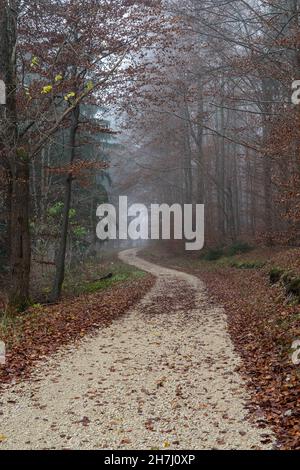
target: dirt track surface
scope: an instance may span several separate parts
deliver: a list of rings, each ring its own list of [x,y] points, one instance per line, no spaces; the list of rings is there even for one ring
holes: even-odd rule
[[[75,346],[63,349],[38,368],[30,381],[8,387],[2,394],[0,400],[0,449],[179,449],[183,450],[204,449],[272,449],[273,435],[268,429],[260,429],[254,419],[249,420],[246,405],[248,397],[246,387],[236,370],[239,360],[228,333],[224,311],[211,304],[201,281],[193,276],[154,265],[139,258],[135,249],[120,253],[122,261],[154,274],[157,278],[156,285],[134,309],[95,336],[86,338]]]

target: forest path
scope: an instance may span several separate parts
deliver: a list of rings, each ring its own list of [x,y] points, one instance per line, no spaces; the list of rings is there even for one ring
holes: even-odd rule
[[[247,393],[243,381],[235,370],[239,362],[228,333],[224,311],[212,305],[206,295],[203,284],[194,276],[157,266],[138,258],[135,249],[120,253],[122,261],[154,274],[157,278],[156,285],[133,310],[93,337],[87,337],[78,344],[63,350],[49,359],[45,365],[39,367],[30,381],[11,386],[0,396],[0,435],[4,435],[0,449],[167,449],[240,449],[259,448],[264,449],[272,447],[272,433],[248,420],[246,407]]]

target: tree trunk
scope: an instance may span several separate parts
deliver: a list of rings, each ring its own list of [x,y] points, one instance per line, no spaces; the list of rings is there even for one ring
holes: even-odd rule
[[[59,246],[56,258],[56,271],[55,275],[50,300],[55,303],[60,298],[65,275],[65,262],[68,236],[69,222],[69,215],[71,207],[73,177],[71,173],[66,177],[65,188],[64,205],[62,226]],[[70,142],[71,155],[70,156],[70,164],[72,164],[75,158],[75,152],[76,138],[78,127],[80,112],[79,106],[74,109],[71,117]]]
[[[272,246],[273,242],[273,199],[272,176],[272,169],[270,156],[264,152],[263,167],[264,196],[264,216],[266,236],[267,244]],[[272,105],[270,104],[273,98],[272,93],[272,80],[266,79],[262,79],[263,99],[265,103],[264,106],[263,129],[263,145],[266,145],[270,136],[270,120],[267,116],[272,114]]]
[[[29,298],[30,264],[31,256],[31,250],[29,220],[29,203],[30,199],[29,182],[29,160],[26,150],[18,147],[18,128],[16,104],[16,92],[17,84],[16,61],[17,26],[17,2],[10,0],[0,0],[0,65],[1,77],[6,85],[7,97],[6,104],[3,108],[0,116],[2,123],[1,142],[1,165],[6,169],[9,180],[9,204],[8,231],[10,239],[9,245],[10,257],[10,283],[9,300],[11,306],[20,310],[27,306]]]
[[[225,177],[225,152],[226,154],[225,138],[221,137],[219,142],[217,154],[217,165],[216,169],[217,179],[217,188],[218,210],[218,228],[220,241],[224,242],[226,237],[226,200]],[[220,122],[218,123],[218,127],[222,135],[226,134],[225,125],[225,112],[223,106],[223,100],[221,106],[219,113],[220,117]]]
[[[198,92],[198,112],[197,135],[197,150],[198,154],[197,167],[198,172],[197,175],[198,179],[197,184],[197,198],[196,202],[199,204],[205,204],[205,183],[204,185],[205,177],[205,171],[204,158],[203,143],[204,137],[203,133],[204,131],[203,127],[204,115],[204,110],[203,87],[202,80],[200,77],[197,84]]]
[[[28,306],[29,298],[30,271],[31,257],[31,248],[29,218],[29,202],[30,198],[29,185],[29,167],[27,155],[17,155],[15,163],[14,174],[12,180],[11,209],[10,229],[11,239],[10,269],[11,273],[10,305],[20,310],[24,309]]]

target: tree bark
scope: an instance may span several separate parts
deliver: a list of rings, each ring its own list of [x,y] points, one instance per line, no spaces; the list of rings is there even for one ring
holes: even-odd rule
[[[65,188],[64,203],[62,227],[59,246],[56,258],[56,271],[55,275],[50,300],[55,303],[60,298],[65,275],[65,263],[67,246],[69,223],[69,215],[71,207],[73,177],[72,173],[69,173],[65,182]],[[78,128],[80,112],[80,107],[78,106],[73,110],[71,118],[70,141],[70,147],[71,151],[70,160],[70,164],[74,163],[75,155],[76,136]]]
[[[203,127],[204,115],[204,109],[203,88],[202,79],[198,78],[197,89],[198,87],[198,112],[197,135],[197,150],[198,154],[197,167],[198,172],[197,175],[197,204],[205,204],[205,176],[204,153],[203,149],[204,131]]]
[[[10,305],[20,310],[24,309],[28,306],[29,300],[30,275],[31,255],[31,246],[29,220],[29,202],[30,198],[29,183],[29,165],[27,155],[20,155],[18,152],[14,166],[14,172],[12,180],[11,209],[11,219],[10,223],[11,245],[10,266],[11,276]]]
[[[272,176],[272,169],[270,156],[265,152],[263,162],[263,171],[264,193],[264,216],[267,244],[272,246],[273,242],[273,199]],[[263,144],[266,145],[270,136],[270,121],[268,117],[271,114],[272,110],[271,102],[273,98],[272,93],[272,80],[262,78],[262,85],[264,105],[263,130]]]
[[[29,181],[29,161],[28,154],[24,148],[18,148],[18,126],[16,102],[17,77],[16,56],[18,8],[18,2],[11,0],[0,0],[0,62],[1,78],[6,83],[7,97],[6,103],[1,113],[1,134],[0,145],[2,166],[6,169],[9,180],[9,220],[8,224],[10,260],[10,281],[9,298],[10,306],[22,310],[28,305],[29,295],[31,249],[29,219],[29,204],[30,200]]]
[[[217,156],[217,168],[216,168],[218,187],[217,185],[218,211],[218,228],[220,241],[224,242],[226,237],[226,201],[225,178],[225,152],[226,154],[225,138],[221,137],[218,147]],[[220,122],[217,124],[223,136],[225,133],[225,112],[223,106],[223,100],[221,106],[219,113],[220,117]]]

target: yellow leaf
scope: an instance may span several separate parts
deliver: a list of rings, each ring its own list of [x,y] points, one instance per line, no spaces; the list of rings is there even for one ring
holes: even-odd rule
[[[170,447],[170,443],[168,442],[164,442],[163,444],[163,448],[169,448]]]
[[[60,74],[58,74],[57,76],[56,74],[55,81],[56,82],[58,82],[62,80],[63,78],[64,77]]]
[[[1,434],[0,435],[0,443],[5,441],[7,438],[5,435]]]
[[[38,65],[39,64],[39,60],[35,55],[32,59],[31,63],[31,67],[34,67]]]
[[[24,90],[26,96],[30,98],[31,98],[30,91],[28,87],[25,87]]]
[[[52,90],[53,89],[52,85],[46,85],[48,86],[44,86],[41,92],[43,94],[49,94]]]
[[[94,84],[93,81],[89,81],[86,86],[87,91],[89,91],[93,89],[94,88]]]
[[[71,92],[67,94],[67,95],[63,98],[67,101],[71,98],[76,96],[75,92]]]

